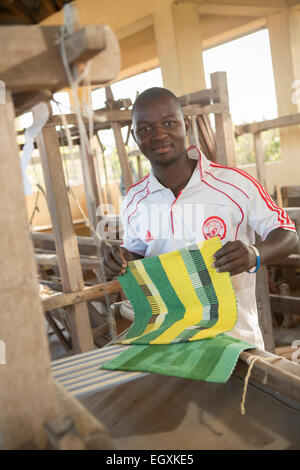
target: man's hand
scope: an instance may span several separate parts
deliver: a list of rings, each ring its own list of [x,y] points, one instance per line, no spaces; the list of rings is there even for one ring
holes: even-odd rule
[[[105,274],[109,280],[110,279],[118,275],[124,274],[126,272],[127,262],[135,259],[131,252],[125,248],[117,246],[118,245],[111,246],[107,243],[103,241],[102,248],[102,253],[104,260],[104,268]]]
[[[224,272],[228,271],[233,276],[249,270],[255,266],[256,266],[256,256],[254,251],[251,246],[246,244],[241,241],[237,240],[238,241],[228,242],[220,249],[215,253],[214,257],[215,261],[213,265],[217,270],[219,272]]]

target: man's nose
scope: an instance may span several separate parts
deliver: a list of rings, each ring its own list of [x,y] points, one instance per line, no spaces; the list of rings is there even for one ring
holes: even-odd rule
[[[152,139],[158,140],[162,139],[167,136],[166,128],[163,126],[157,125],[159,126],[155,126],[152,131]]]

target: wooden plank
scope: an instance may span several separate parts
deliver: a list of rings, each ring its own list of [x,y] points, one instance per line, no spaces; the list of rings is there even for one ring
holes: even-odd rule
[[[282,196],[284,199],[295,198],[300,198],[300,186],[298,185],[294,185],[292,186],[287,186],[281,187]]]
[[[183,95],[178,98],[182,106],[190,105],[195,104],[203,106],[210,104],[213,99],[216,98],[216,90],[212,88],[208,89],[202,90],[196,92]]]
[[[103,128],[114,122],[120,123],[128,125],[131,121],[131,110],[125,109],[113,109],[109,110],[95,110],[93,114],[93,118],[95,130],[99,130],[102,124]],[[194,116],[213,113],[218,114],[228,112],[229,108],[227,103],[216,103],[204,106],[197,104],[186,105],[182,107],[185,116]],[[62,125],[62,121],[60,115],[51,115],[47,121],[46,126],[53,126]],[[77,118],[75,114],[72,113],[64,115],[68,124],[78,126]],[[88,123],[90,117],[83,114],[84,122]],[[76,135],[75,131],[74,135]]]
[[[68,85],[66,75],[57,43],[57,39],[60,35],[60,26],[4,26],[0,28],[0,43],[6,45],[6,53],[0,55],[0,78],[5,81],[7,88],[16,91],[32,91],[36,92],[40,89],[49,89],[53,92]],[[84,39],[78,51],[78,59],[84,55],[84,47],[89,47],[88,56],[95,55],[90,72],[91,85],[107,83],[116,77],[120,68],[119,45],[115,36],[109,27],[104,25],[91,25],[85,27],[85,33],[76,37],[78,47],[79,39]],[[71,47],[72,37],[67,40],[68,51],[72,50],[71,59],[73,63],[76,59],[76,51]],[[94,44],[98,44],[99,54]],[[103,41],[106,46],[103,50]]]
[[[253,134],[271,129],[290,126],[300,124],[300,113],[295,113],[295,114],[283,116],[274,119],[258,122],[247,124],[240,125],[235,127],[235,135],[237,136],[241,135],[245,133],[253,133]]]
[[[236,166],[235,147],[233,128],[231,117],[229,112],[223,112],[225,113],[215,115],[216,137],[216,144],[217,162],[223,165]],[[220,103],[228,105],[229,101],[227,86],[226,72],[216,72],[211,75],[211,80],[212,88],[216,90],[216,96],[214,99],[214,103]]]
[[[93,120],[100,123],[121,122],[126,122],[131,121],[131,110],[105,110],[107,111],[99,110],[95,110],[93,113]],[[62,121],[60,115],[53,115],[49,117],[46,126],[53,126],[62,125]],[[74,125],[78,125],[76,114],[70,113],[72,114],[66,114],[65,116],[67,124]],[[85,116],[83,112],[83,118],[86,123],[90,122],[89,121],[89,116]]]
[[[199,4],[198,10],[200,14],[217,15],[241,16],[252,17],[263,17],[279,12],[281,8],[279,7],[248,5],[242,5],[240,2],[239,5],[222,4],[215,2],[211,4],[204,2],[203,4]]]
[[[34,18],[30,9],[26,7],[23,3],[18,2],[18,5],[16,5],[16,2],[12,2],[8,0],[2,0],[1,3],[14,14],[14,15],[23,20],[27,23],[30,24],[34,22],[35,22]]]
[[[126,150],[123,140],[120,123],[114,122],[111,125],[114,135],[116,145],[124,183],[125,190],[128,190],[133,183],[133,178],[128,156]],[[106,87],[105,89],[107,102],[113,102],[113,95],[110,87]]]
[[[185,106],[182,108],[185,116],[196,116],[210,114],[217,114],[228,113],[229,111],[229,107],[228,103],[215,103],[203,106],[196,104],[189,105]]]
[[[63,293],[55,294],[45,298],[42,298],[43,309],[47,311],[80,303],[89,300],[97,299],[98,298],[103,297],[107,294],[118,293],[121,289],[119,282],[115,280],[116,281],[110,281],[106,283],[97,284],[89,287],[85,287],[80,290],[74,292],[68,293]]]
[[[275,263],[269,263],[268,266],[278,266],[287,267],[300,268],[300,254],[294,254],[290,255],[286,258]]]
[[[85,445],[88,450],[114,450],[115,446],[105,426],[97,419],[77,400],[68,393],[60,384],[56,383],[56,390],[60,412],[60,416],[68,417],[72,420],[81,439],[83,439]]]
[[[100,52],[105,49],[105,34],[102,26],[98,25],[91,25],[87,28],[82,28],[74,32],[70,37],[66,38],[65,43],[66,54],[70,65],[73,65],[79,62],[87,62],[95,56]]]
[[[120,164],[124,183],[125,190],[127,191],[132,184],[133,184],[133,180],[131,168],[129,163],[129,159],[126,150],[123,140],[120,124],[116,123],[112,123],[111,125],[114,135],[115,140]]]
[[[54,236],[52,233],[31,232],[31,237],[35,248],[38,249],[51,251],[55,252],[56,250]],[[97,255],[97,249],[95,245],[94,240],[90,237],[77,236],[76,238],[78,245],[80,254],[89,256],[90,255]],[[110,240],[109,243],[111,244],[115,244],[119,246],[121,244],[121,240]]]
[[[267,187],[266,176],[264,160],[264,150],[261,136],[260,132],[253,135],[254,141],[254,146],[256,163],[257,177],[257,178],[260,183],[266,190],[267,192]]]
[[[57,134],[55,128],[48,127],[43,129],[36,139],[38,145],[45,182],[47,202],[52,222],[59,265],[63,288],[64,292],[70,292],[80,290],[84,287],[84,283],[80,263],[78,247],[73,225],[66,185],[65,182]],[[87,304],[83,303],[68,308],[68,314],[74,351],[81,352],[93,349],[93,338],[89,318]]]
[[[285,295],[270,294],[270,302],[272,311],[281,313],[284,315],[288,315],[292,314],[296,315],[300,315],[300,297],[287,296]]]
[[[244,379],[248,371],[250,362],[254,356],[259,356],[262,358],[256,361],[251,372],[251,381],[263,384],[271,389],[295,400],[299,402],[300,384],[300,364],[290,361],[266,351],[262,351],[258,349],[255,349],[250,351],[244,351],[240,354],[239,359],[235,368],[233,375]],[[273,361],[269,361],[268,358],[273,358]],[[268,360],[264,360],[265,357]]]
[[[273,331],[272,318],[269,296],[269,292],[267,278],[267,271],[265,266],[261,266],[256,275],[256,296],[259,325],[262,332],[263,338],[265,345],[265,349],[270,352],[274,352],[275,346]]]
[[[0,104],[0,137],[1,141],[0,158],[0,183],[1,189],[0,212],[7,215],[1,229],[0,255],[1,259],[0,282],[0,339],[6,344],[6,365],[0,365],[0,442],[0,448],[9,449],[17,448],[31,439],[41,446],[45,440],[43,429],[44,421],[53,417],[57,411],[54,382],[51,374],[49,353],[41,304],[31,241],[29,235],[26,208],[14,124],[14,113],[11,95],[7,94],[6,104]]]
[[[46,253],[35,253],[35,259],[38,265],[45,266],[58,266],[58,258],[56,254]],[[82,268],[85,269],[100,269],[101,267],[101,261],[96,257],[80,257],[80,263]]]
[[[93,156],[87,130],[84,126],[80,111],[80,101],[77,90],[75,90],[73,97],[75,104],[78,108],[76,112],[78,123],[78,127],[80,142],[81,163],[84,182],[85,197],[86,201],[89,224],[93,238],[97,226],[98,220],[96,213],[99,206],[99,189],[98,189]],[[78,11],[75,4],[67,4],[64,9],[64,19],[67,35],[72,37],[79,32],[79,24]],[[78,79],[78,78],[85,68],[81,68],[85,65],[82,63],[78,63],[71,66],[71,72],[74,78]],[[96,246],[99,246],[99,242],[98,238],[95,238]],[[97,270],[97,276],[102,277]],[[74,200],[76,198],[73,193]],[[100,253],[99,248],[98,251]]]
[[[122,372],[117,375],[115,371],[111,371],[104,376],[100,368],[102,364],[118,356],[122,351],[119,345],[112,345],[112,347],[102,349],[94,352],[90,352],[80,356],[73,356],[65,359],[52,362],[53,373],[59,383],[67,389],[72,387],[70,391],[74,396],[82,396],[86,394],[95,394],[102,390],[142,377],[146,374],[141,372],[132,373]],[[249,351],[243,351],[240,355],[236,366],[232,374],[244,380],[248,371],[250,362],[257,356],[260,358],[254,363],[251,373],[250,380],[259,384],[263,384],[275,391],[281,393],[285,396],[299,401],[300,381],[300,365],[286,360],[273,354],[257,349],[253,349]],[[80,369],[81,377],[81,384],[75,390],[72,386],[73,373],[76,377],[78,369]],[[154,380],[159,380],[157,374],[151,374]],[[124,333],[117,338],[120,340],[124,338]],[[193,383],[193,381],[187,381],[185,385]],[[96,400],[100,399],[98,394]]]
[[[52,93],[45,89],[39,92],[35,91],[15,92],[13,94],[13,98],[16,112],[16,116],[23,114],[29,110],[34,106],[40,102],[47,102],[52,98]]]

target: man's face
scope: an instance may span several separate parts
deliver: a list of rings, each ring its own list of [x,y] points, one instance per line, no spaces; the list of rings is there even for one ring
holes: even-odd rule
[[[133,129],[132,134],[141,151],[149,160],[152,165],[156,166],[167,166],[184,157],[186,153],[185,148],[185,138],[187,127],[182,114],[175,102],[171,97],[166,95],[161,97],[139,104],[135,110],[133,118]]]

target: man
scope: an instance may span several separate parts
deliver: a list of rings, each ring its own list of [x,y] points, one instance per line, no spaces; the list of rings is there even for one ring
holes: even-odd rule
[[[124,231],[123,248],[104,246],[104,258],[106,273],[109,278],[125,272],[128,260],[158,255],[216,236],[220,237],[223,247],[215,253],[213,267],[220,272],[228,271],[231,275],[238,301],[238,322],[230,334],[238,338],[249,342],[263,349],[264,345],[258,322],[255,294],[255,275],[251,273],[262,264],[279,261],[294,251],[299,240],[293,223],[285,212],[276,205],[258,182],[241,170],[227,167],[208,161],[200,150],[195,147],[186,149],[185,140],[188,128],[178,99],[170,91],[163,88],[151,88],[139,95],[132,109],[133,137],[141,151],[151,163],[151,173],[130,188],[123,203],[122,212]],[[255,244],[255,231],[262,237],[262,241]]]

